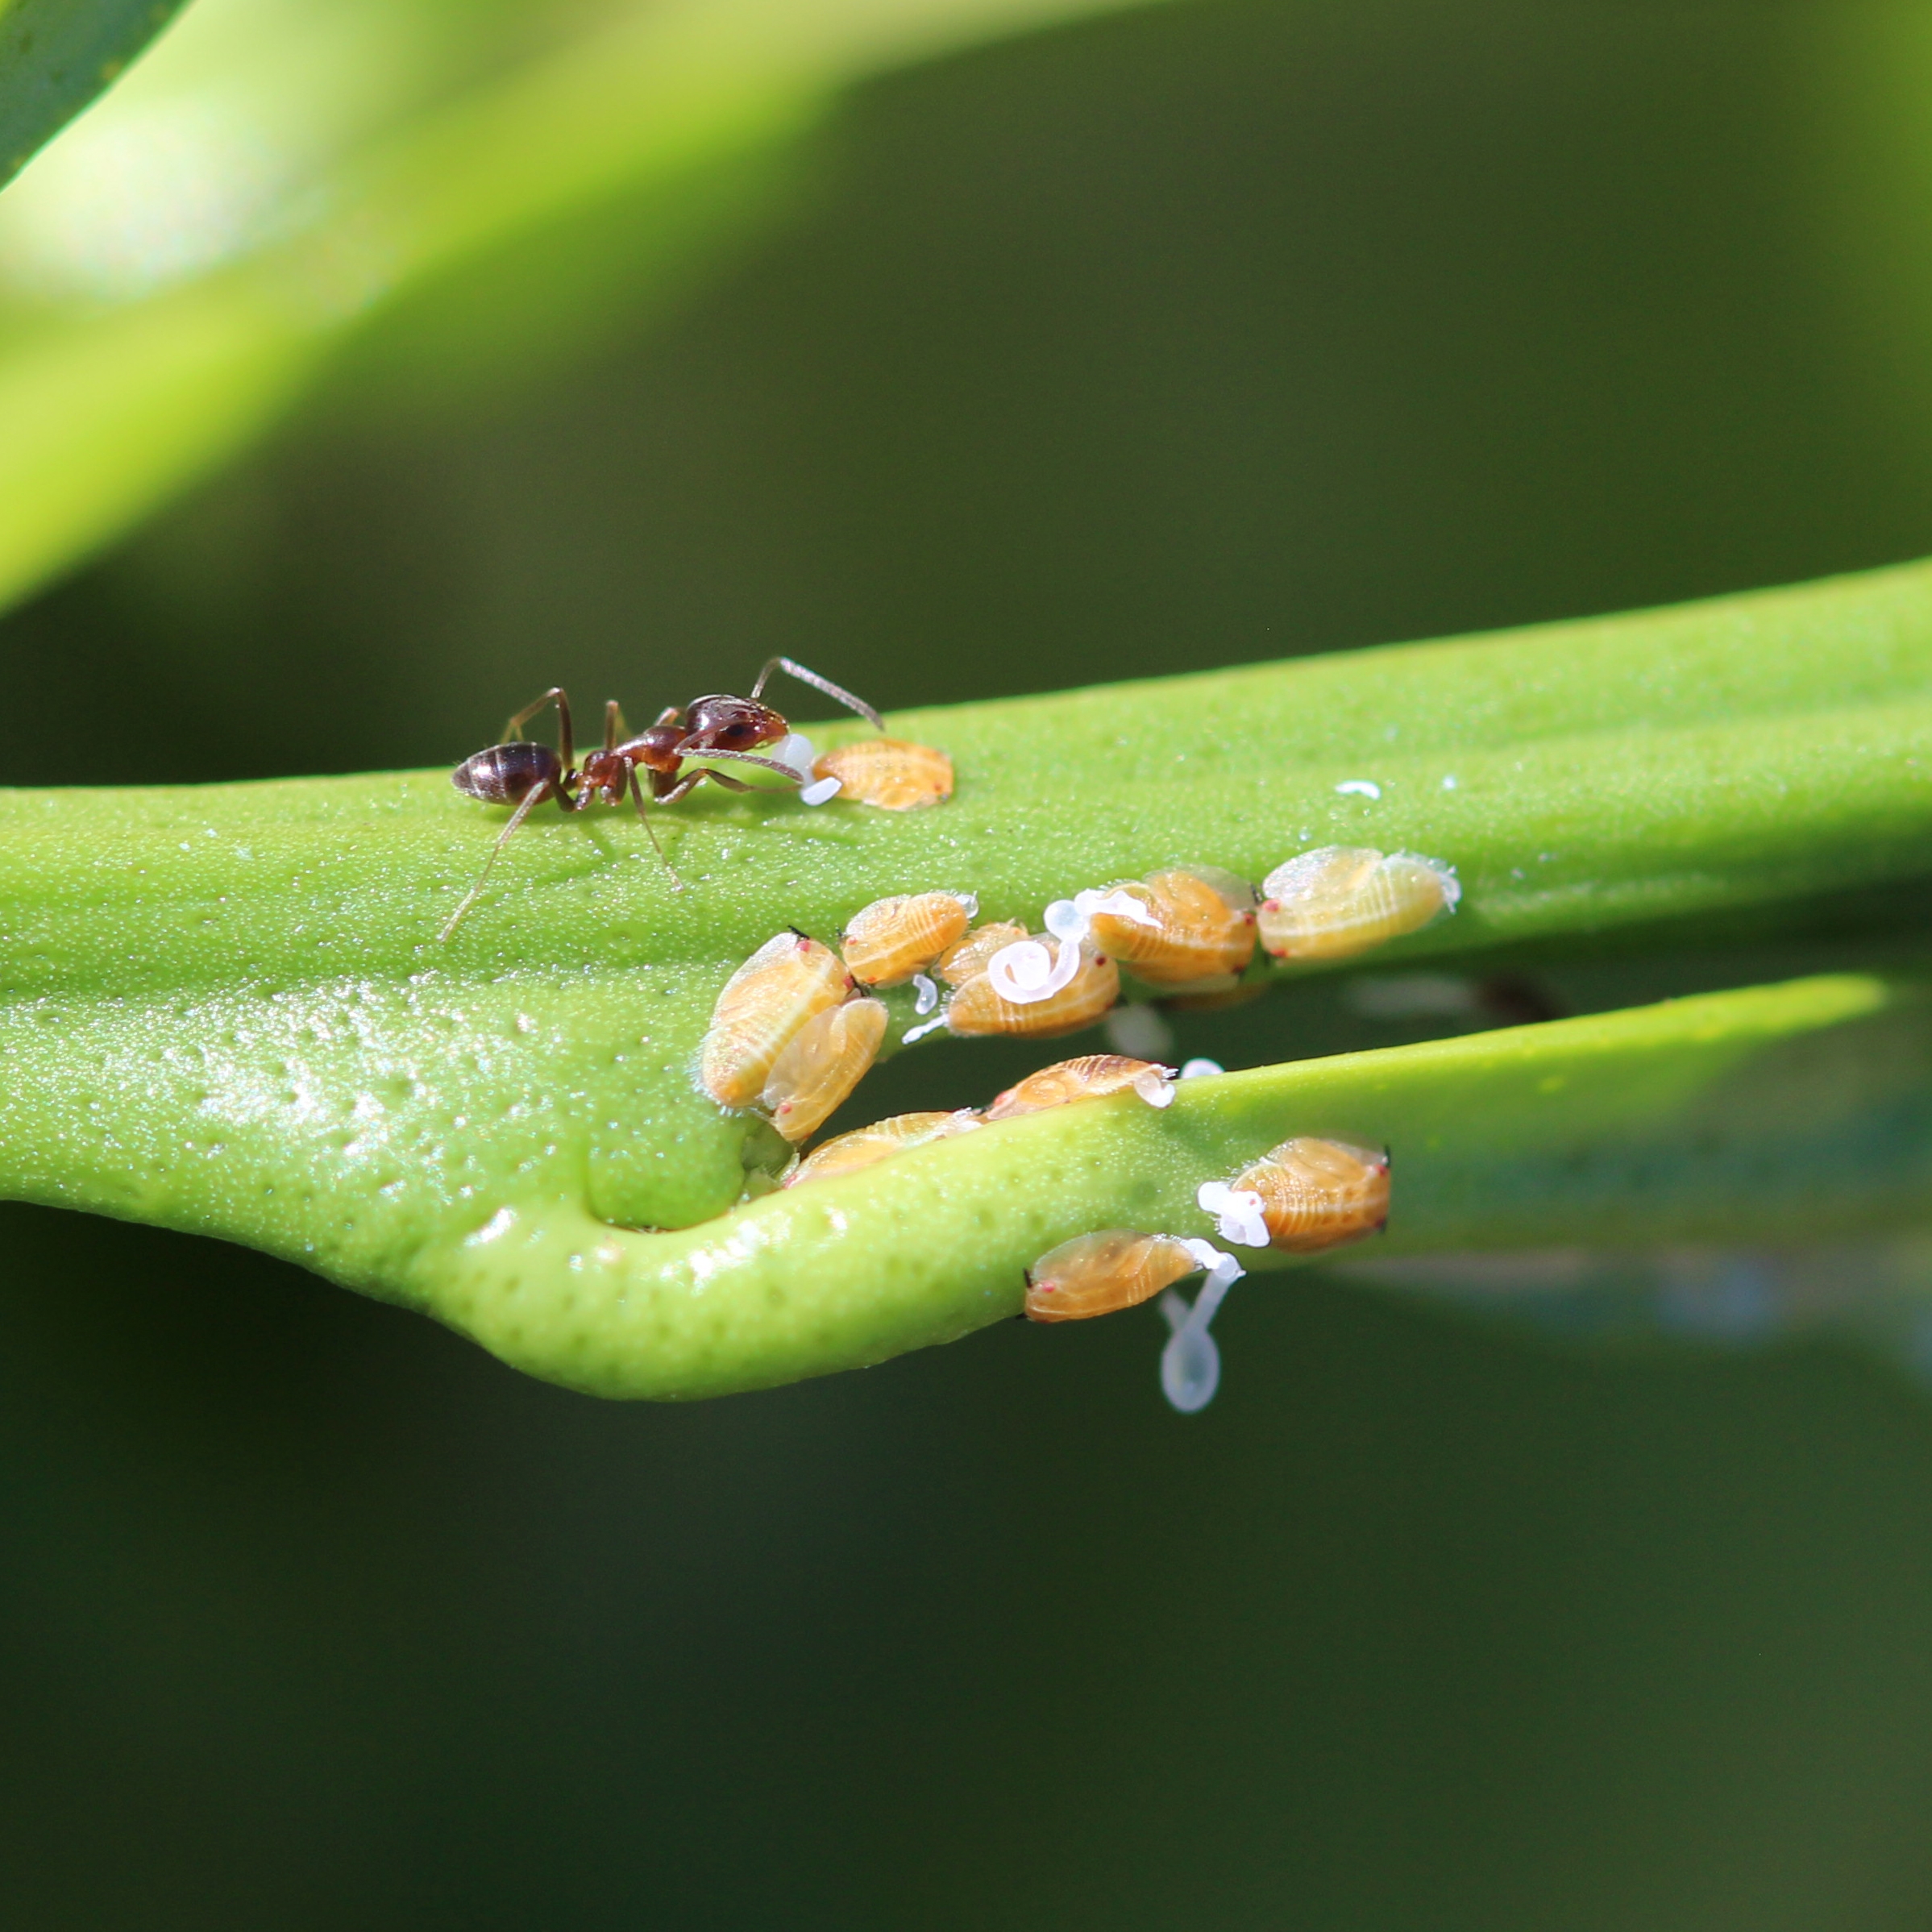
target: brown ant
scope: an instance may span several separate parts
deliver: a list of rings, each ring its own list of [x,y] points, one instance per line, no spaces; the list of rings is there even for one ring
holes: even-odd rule
[[[685,707],[667,706],[653,725],[633,737],[615,700],[606,704],[604,745],[575,762],[570,704],[563,688],[552,688],[507,721],[504,741],[465,759],[451,775],[457,789],[487,804],[513,804],[515,808],[476,882],[440,932],[439,941],[448,941],[480,893],[505,844],[538,804],[554,797],[564,812],[578,812],[593,804],[621,804],[627,794],[634,799],[650,841],[679,891],[683,885],[665,858],[649,817],[641,771],[648,780],[650,805],[675,804],[707,779],[737,793],[754,787],[708,763],[687,772],[683,767],[695,758],[759,767],[802,786],[806,779],[796,767],[758,754],[755,748],[777,744],[791,734],[787,719],[759,700],[768,679],[778,670],[833,698],[883,731],[883,721],[873,706],[789,658],[777,655],[763,666],[747,698],[719,692],[700,697]],[[522,727],[553,701],[558,712],[559,745],[555,751],[521,737]]]

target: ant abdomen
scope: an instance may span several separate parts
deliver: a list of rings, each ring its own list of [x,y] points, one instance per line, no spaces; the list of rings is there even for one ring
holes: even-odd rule
[[[464,760],[452,773],[452,782],[459,791],[481,801],[495,804],[517,804],[546,786],[555,788],[564,769],[555,750],[533,742],[517,740],[492,746]]]

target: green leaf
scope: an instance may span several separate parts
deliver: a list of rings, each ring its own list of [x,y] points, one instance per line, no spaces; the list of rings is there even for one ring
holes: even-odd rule
[[[866,1363],[1013,1313],[1024,1265],[1071,1233],[1115,1224],[1206,1232],[1192,1195],[1294,1131],[1386,1141],[1398,1159],[1393,1250],[1834,1229],[1906,1221],[1926,1211],[1927,1007],[1910,977],[1842,974],[1500,1033],[1190,1082],[1165,1113],[1118,1101],[983,1130],[854,1177],[733,1207],[769,1153],[767,1129],[716,1107],[694,1085],[692,1059],[722,981],[763,939],[791,924],[830,939],[870,899],[907,889],[977,890],[985,916],[1037,919],[1047,900],[1179,858],[1258,876],[1303,847],[1337,841],[1417,850],[1457,866],[1466,895],[1458,914],[1375,954],[1375,963],[1595,937],[1862,885],[1912,908],[1932,861],[1932,567],[1922,566],[1681,610],[895,717],[892,728],[954,754],[959,790],[944,808],[898,816],[774,795],[693,800],[657,821],[688,890],[675,892],[632,816],[540,815],[517,835],[467,924],[447,947],[434,937],[501,822],[434,772],[128,792],[72,789],[0,796],[1,1191],[242,1240],[441,1317],[530,1371],[604,1393],[690,1397]]]
[[[102,92],[180,10],[184,0],[0,0],[0,186],[16,175],[38,148]]]

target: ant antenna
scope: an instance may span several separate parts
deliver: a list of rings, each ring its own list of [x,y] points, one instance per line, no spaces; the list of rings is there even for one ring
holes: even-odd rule
[[[775,671],[779,671],[831,697],[873,725],[883,734],[885,729],[883,717],[873,706],[835,683],[788,657],[779,655],[768,660],[759,674],[749,695],[753,702],[758,701],[767,681]]]

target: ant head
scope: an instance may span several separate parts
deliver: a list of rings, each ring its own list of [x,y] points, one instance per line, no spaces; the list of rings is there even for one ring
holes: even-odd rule
[[[686,708],[684,724],[689,740],[700,741],[705,748],[747,752],[783,738],[790,729],[786,720],[776,711],[754,700],[725,694],[715,694],[699,698]]]
[[[556,753],[548,747],[521,739],[489,747],[463,761],[452,773],[452,783],[462,793],[490,804],[516,804],[546,786],[555,787],[563,776],[563,767]]]

